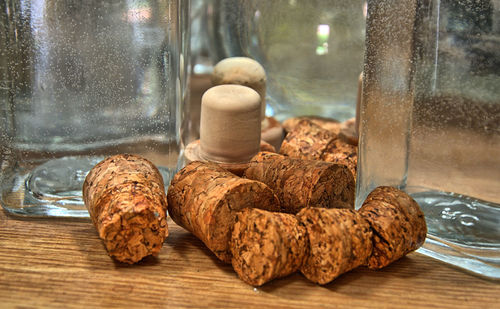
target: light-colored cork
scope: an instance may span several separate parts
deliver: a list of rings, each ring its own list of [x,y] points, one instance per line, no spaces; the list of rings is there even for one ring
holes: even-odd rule
[[[280,123],[274,117],[265,117],[266,105],[266,74],[264,69],[261,64],[251,58],[243,57],[231,57],[222,60],[215,65],[212,77],[212,81],[213,85],[230,84],[237,84],[249,87],[255,90],[261,96],[261,121],[262,139],[272,145],[278,150],[284,137],[284,131]]]
[[[260,127],[260,97],[257,92],[248,87],[237,85],[222,85],[213,87],[206,91],[202,98],[201,109],[200,132],[200,147],[199,152],[201,157],[206,160],[216,162],[237,163],[246,162],[256,154],[260,149],[261,132]]]
[[[232,84],[236,84],[249,87],[255,90],[261,96],[261,121],[263,121],[265,116],[266,98],[266,74],[264,69],[260,63],[250,58],[244,57],[231,57],[222,60],[215,65],[212,75],[212,81],[213,85]]]

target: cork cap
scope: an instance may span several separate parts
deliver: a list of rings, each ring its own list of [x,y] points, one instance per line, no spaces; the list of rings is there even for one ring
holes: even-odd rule
[[[260,109],[260,97],[258,93],[249,87],[228,84],[213,87],[206,91],[202,98],[201,108],[200,131],[200,145],[199,154],[202,159],[217,162],[229,162],[233,163],[246,162],[252,158],[260,149],[261,130]]]
[[[265,101],[266,95],[266,74],[264,68],[256,61],[250,58],[244,57],[231,57],[220,61],[214,68],[212,75],[212,81],[213,85],[232,84],[236,84],[246,86],[252,88],[260,95],[262,102],[260,107],[261,111],[261,120],[264,120],[265,116],[265,109],[266,105]]]

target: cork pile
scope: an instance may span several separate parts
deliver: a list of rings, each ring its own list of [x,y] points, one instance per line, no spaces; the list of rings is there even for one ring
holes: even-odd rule
[[[256,286],[298,272],[316,284],[327,284],[344,273],[361,266],[376,269],[382,268],[420,247],[424,242],[427,231],[424,215],[416,202],[404,192],[392,187],[379,187],[372,191],[360,209],[354,210],[356,170],[357,166],[358,118],[341,123],[332,119],[311,116],[291,118],[280,124],[275,118],[265,116],[266,72],[256,60],[243,57],[231,57],[216,63],[212,76],[212,86],[201,98],[200,139],[186,146],[185,159],[189,163],[174,176],[166,194],[162,177],[156,167],[146,159],[132,155],[116,155],[102,161],[91,170],[84,182],[83,197],[91,218],[109,255],[121,262],[133,264],[150,255],[157,255],[168,233],[166,217],[167,210],[173,221],[199,238],[214,255],[223,262],[232,264],[235,271],[244,282]],[[361,98],[362,74],[358,82],[358,109]]]
[[[358,211],[354,211],[353,186],[352,175],[347,167],[328,162],[293,159],[277,154],[263,152],[256,155],[250,162],[244,176],[252,179],[238,177],[211,163],[191,162],[175,176],[167,193],[169,212],[173,220],[197,236],[222,261],[231,264],[240,278],[250,285],[259,286],[274,279],[284,277],[298,271],[311,281],[320,284],[327,284],[342,274],[360,266],[378,269],[386,266],[422,245],[427,232],[424,216],[417,203],[403,191],[390,187],[379,187],[372,192]]]
[[[327,284],[344,273],[361,266],[376,269],[384,267],[420,247],[424,242],[427,230],[424,215],[416,202],[404,192],[392,187],[380,187],[371,192],[360,209],[354,211],[354,196],[355,184],[352,169],[343,164],[318,160],[328,155],[333,156],[338,150],[327,153],[339,139],[311,122],[302,120],[298,127],[298,132],[307,126],[313,132],[300,138],[287,138],[288,144],[281,148],[286,153],[296,144],[298,158],[270,152],[260,152],[252,158],[241,176],[237,176],[215,163],[196,161],[189,163],[174,176],[166,195],[162,178],[156,167],[146,159],[132,155],[119,155],[108,158],[96,165],[87,176],[83,189],[84,202],[110,256],[121,262],[133,264],[149,255],[157,255],[168,233],[166,218],[167,209],[173,221],[198,237],[221,261],[232,264],[235,271],[244,282],[256,286],[298,272],[316,284]],[[320,147],[310,141],[319,136],[331,138]],[[310,156],[316,160],[304,159]]]

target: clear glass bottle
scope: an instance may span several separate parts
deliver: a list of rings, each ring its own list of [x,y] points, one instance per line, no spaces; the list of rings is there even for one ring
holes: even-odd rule
[[[241,56],[253,58],[262,64],[267,73],[267,115],[280,120],[299,115],[317,115],[334,118],[341,121],[354,117],[358,85],[358,77],[362,70],[364,50],[366,0],[345,1],[341,0],[310,0],[306,1],[288,0],[209,0],[207,26],[215,63],[226,57]]]
[[[378,185],[390,185],[398,187],[411,194],[424,210],[428,227],[428,239],[420,252],[487,277],[500,279],[500,1],[430,0],[405,0],[401,1],[371,1],[368,6],[367,39],[364,76],[363,101],[361,108],[361,131],[357,189],[357,206],[359,207],[368,193]]]
[[[157,0],[71,1],[37,0],[23,1],[9,0],[1,2],[0,17],[0,73],[1,77],[0,98],[2,107],[0,111],[1,168],[0,189],[2,207],[12,213],[31,216],[89,216],[81,200],[82,183],[89,169],[107,155],[127,152],[145,156],[161,168],[166,185],[175,170],[181,146],[180,141],[182,102],[186,94],[187,36],[189,0]]]

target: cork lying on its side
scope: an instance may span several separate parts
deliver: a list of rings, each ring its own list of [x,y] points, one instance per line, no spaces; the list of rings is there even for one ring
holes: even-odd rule
[[[119,261],[127,263],[134,263],[149,255],[157,255],[168,233],[166,218],[167,201],[162,176],[154,165],[142,157],[124,154],[110,157],[97,164],[88,174],[83,184],[83,199],[92,220],[109,254]]]
[[[424,243],[427,232],[427,229],[424,215],[418,204],[407,194],[404,192],[392,187],[378,187],[369,194],[359,211],[362,216],[369,222],[373,231],[373,252],[368,261],[368,267],[372,269],[378,269],[386,266],[396,260],[417,249]]]
[[[218,258],[227,263],[231,263],[231,255],[229,247],[231,232],[234,223],[236,212],[246,208],[259,208],[274,211],[279,210],[279,201],[271,189],[263,183],[238,177],[214,163],[195,161],[190,163],[175,175],[169,188],[167,196],[169,205],[168,209],[171,217],[175,222],[197,236]]]
[[[322,128],[309,120],[300,120],[291,131],[289,131],[281,145],[280,152],[282,154],[295,158],[307,160],[321,160],[324,152],[329,143],[337,139],[337,134],[333,133],[330,131]]]
[[[280,148],[280,153],[292,157],[307,160],[318,160],[340,164],[348,166],[354,177],[356,177],[357,157],[357,147],[348,143],[342,139],[336,134],[329,130],[325,129],[306,119],[299,122],[296,125],[286,136]]]
[[[284,277],[297,271],[302,263],[308,249],[305,228],[297,222],[295,215],[265,211],[258,209],[245,209],[238,213],[231,240],[232,264],[234,269],[242,280],[253,286],[259,286],[273,279]]]
[[[282,212],[295,214],[303,208],[310,206],[314,207],[337,208],[354,208],[354,198],[355,182],[352,174],[346,166],[327,162],[295,159],[278,154],[265,152],[259,152],[250,162],[247,169],[245,170],[244,177],[262,182],[269,186],[276,194],[280,200]]]
[[[307,231],[308,236],[309,252],[300,269],[301,273],[307,278],[312,281],[319,284],[325,284],[330,282],[340,275],[357,267],[365,264],[372,251],[372,244],[371,240],[372,232],[368,223],[360,214],[353,210],[346,209],[305,208],[297,214],[298,221],[305,226]]]
[[[357,147],[345,142],[340,139],[336,139],[329,143],[321,157],[322,162],[323,161],[346,165],[352,173],[354,177],[356,177],[357,171],[357,157],[358,159]]]

